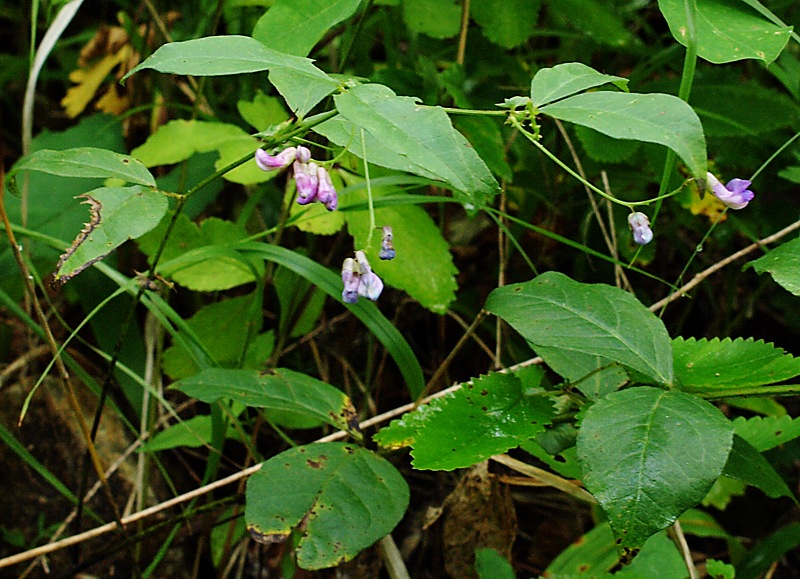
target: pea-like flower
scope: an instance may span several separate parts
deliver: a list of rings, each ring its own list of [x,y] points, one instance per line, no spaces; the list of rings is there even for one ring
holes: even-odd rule
[[[261,149],[256,150],[255,155],[256,163],[260,169],[267,172],[279,169],[289,165],[295,160],[298,150],[296,147],[289,147],[274,156]]]
[[[391,260],[396,256],[396,252],[393,246],[393,234],[392,227],[388,226],[384,226],[382,229],[382,235],[381,248],[379,254],[379,258],[382,260]]]
[[[356,257],[356,261],[360,269],[361,277],[358,289],[358,294],[373,301],[376,301],[382,292],[384,285],[382,281],[372,270],[363,251],[359,250],[355,252]]]
[[[736,178],[731,180],[724,186],[712,173],[708,172],[706,178],[707,186],[717,198],[730,208],[736,210],[744,208],[755,196],[753,192],[747,188],[751,185],[751,181]]]
[[[644,213],[638,212],[633,212],[628,217],[628,221],[635,243],[642,245],[648,244],[653,238],[653,233],[650,227],[649,218]]]
[[[342,294],[343,302],[352,304],[358,302],[359,290],[359,286],[361,279],[359,267],[356,261],[352,258],[346,258],[344,261],[341,274],[344,286]]]
[[[296,159],[293,167],[297,193],[297,200],[298,204],[304,205],[316,200],[319,182],[317,170],[318,168],[315,163],[302,163]]]
[[[323,167],[318,167],[317,169],[318,183],[317,194],[316,193],[317,200],[323,204],[329,211],[334,211],[338,206],[338,196],[327,170]]]

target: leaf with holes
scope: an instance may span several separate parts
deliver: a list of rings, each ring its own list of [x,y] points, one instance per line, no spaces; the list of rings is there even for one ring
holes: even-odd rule
[[[361,447],[339,443],[319,443],[290,449],[264,462],[262,468],[250,478],[247,485],[245,515],[248,529],[255,540],[267,544],[284,542],[295,528],[301,531],[297,547],[297,563],[301,568],[310,570],[331,567],[352,559],[358,553],[389,533],[403,517],[409,501],[409,491],[405,480],[388,461]]]

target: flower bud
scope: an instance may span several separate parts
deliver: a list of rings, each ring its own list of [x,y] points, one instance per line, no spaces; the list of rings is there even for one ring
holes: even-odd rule
[[[358,288],[358,294],[371,300],[376,301],[382,292],[384,285],[382,281],[372,270],[363,251],[360,250],[356,252],[356,260],[361,272],[361,279]]]
[[[262,149],[256,150],[255,155],[256,163],[261,170],[269,172],[285,167],[294,161],[297,153],[297,148],[293,147],[288,147],[275,156],[269,154]]]
[[[653,238],[653,233],[650,227],[649,218],[644,213],[638,212],[633,212],[628,217],[628,222],[631,229],[634,241],[640,245],[647,245]]]
[[[317,173],[317,167],[315,163],[303,163],[296,159],[293,166],[297,192],[297,200],[298,204],[303,205],[310,203],[316,199],[319,181]]]
[[[297,145],[296,158],[299,162],[304,164],[309,162],[311,158],[311,154],[309,149],[301,145]]]
[[[359,272],[358,265],[353,258],[346,258],[343,263],[341,275],[344,286],[342,294],[342,298],[345,303],[354,303],[358,302],[359,286],[361,280],[361,276]]]
[[[393,234],[392,227],[388,226],[384,226],[382,229],[382,235],[381,248],[379,254],[379,258],[382,260],[391,260],[396,256],[396,252],[393,246]]]
[[[336,209],[338,205],[338,196],[326,168],[320,166],[317,170],[318,181],[317,196],[317,200],[323,204],[330,212]]]

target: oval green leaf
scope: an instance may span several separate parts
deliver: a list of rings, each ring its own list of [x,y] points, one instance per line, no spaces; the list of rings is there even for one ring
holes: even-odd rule
[[[701,501],[722,472],[732,446],[733,426],[716,407],[692,395],[648,387],[637,387],[611,394],[593,405],[585,413],[577,439],[577,448],[584,474],[584,484],[604,509],[621,545],[625,548],[640,547],[648,537],[672,524],[680,514]]]
[[[758,274],[766,272],[770,273],[774,280],[785,289],[795,295],[800,296],[800,237],[783,244],[776,248],[771,250],[765,255],[758,259],[748,263],[746,267],[752,266]]]
[[[613,83],[619,88],[627,91],[628,80],[621,77],[603,74],[581,63],[574,62],[561,64],[548,68],[540,69],[535,75],[531,84],[531,98],[535,106],[539,107],[582,91],[609,83]]]
[[[792,27],[778,25],[768,21],[742,2],[734,0],[704,0],[696,3],[695,25],[696,29],[698,55],[712,63],[719,64],[745,59],[758,59],[768,64],[775,60],[786,45],[792,32]],[[667,22],[674,38],[686,47],[687,26],[685,0],[658,0],[659,7]]]
[[[11,181],[19,171],[35,171],[66,177],[110,178],[119,179],[125,182],[155,188],[156,184],[154,177],[140,161],[128,155],[119,154],[106,149],[87,147],[62,150],[42,149],[31,154],[19,161],[7,176]]]
[[[194,398],[210,403],[222,398],[230,398],[247,406],[272,409],[307,415],[338,428],[359,436],[357,415],[351,401],[343,392],[326,383],[302,373],[279,368],[267,373],[254,370],[211,368],[174,383],[173,387]]]
[[[663,323],[643,306],[634,296],[617,288],[600,284],[581,284],[558,272],[547,272],[528,282],[506,286],[493,291],[487,300],[486,309],[502,318],[530,342],[536,351],[554,371],[571,380],[578,380],[596,369],[615,362],[639,372],[661,385],[669,385],[673,382],[672,345]]]
[[[702,125],[696,113],[686,102],[674,96],[665,94],[635,94],[612,92],[592,92],[573,96],[541,108],[539,112],[558,119],[588,127],[614,138],[640,141],[661,144],[673,150],[685,163],[695,178],[705,178],[707,167],[706,145]]]
[[[314,570],[334,566],[351,559],[361,551],[392,531],[404,514],[409,502],[409,489],[403,478],[388,461],[361,447],[339,443],[321,443],[290,449],[265,462],[260,470],[250,478],[247,485],[245,515],[248,529],[257,541],[269,544],[286,540],[294,528],[303,525],[302,535],[297,545],[297,563],[301,568]]]

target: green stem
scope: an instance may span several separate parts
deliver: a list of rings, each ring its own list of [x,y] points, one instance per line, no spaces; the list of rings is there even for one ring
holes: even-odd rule
[[[370,249],[372,239],[376,226],[374,207],[367,157],[364,128],[361,128],[361,138],[362,158],[364,163],[365,179],[367,192],[370,221],[370,227],[368,233],[365,251]]]

